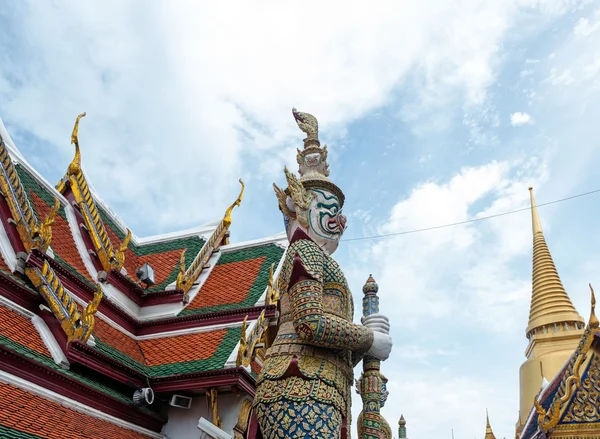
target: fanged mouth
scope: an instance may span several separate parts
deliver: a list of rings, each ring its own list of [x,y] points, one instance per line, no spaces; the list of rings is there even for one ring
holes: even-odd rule
[[[303,123],[305,122],[303,118],[300,115],[296,109],[297,108],[293,108],[292,111],[294,117],[296,121]]]
[[[341,215],[334,218],[329,219],[327,223],[327,227],[331,232],[344,231],[346,227],[346,218]]]

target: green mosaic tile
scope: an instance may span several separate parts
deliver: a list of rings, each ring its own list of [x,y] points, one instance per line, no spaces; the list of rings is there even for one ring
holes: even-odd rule
[[[17,173],[21,182],[29,196],[34,191],[48,206],[52,207],[54,204],[54,196],[32,176],[29,173],[24,167],[17,163],[16,167]],[[61,206],[58,213],[63,219],[67,220],[65,210],[64,212],[64,207]],[[33,202],[30,201],[35,212],[36,209]],[[39,217],[39,213],[36,211],[36,215]]]
[[[44,439],[40,436],[38,436],[28,433],[24,432],[1,425],[0,426],[0,438],[7,439]]]
[[[7,270],[0,268],[0,272],[4,273],[5,274],[11,278],[11,280],[15,282],[38,295],[37,289],[36,291],[35,287],[34,289],[30,283],[26,282],[21,278],[13,273]]]
[[[267,286],[270,272],[270,268],[272,264],[278,265],[285,251],[284,249],[274,244],[269,244],[261,246],[253,247],[236,251],[222,253],[217,265],[221,265],[264,257],[266,258],[259,270],[258,274],[253,283],[246,298],[241,303],[231,304],[219,305],[195,309],[185,309],[178,316],[184,316],[202,314],[242,308],[254,306],[265,290]]]
[[[96,349],[106,355],[113,359],[118,361],[123,364],[141,373],[146,374],[146,366],[123,353],[104,342],[95,336],[96,345]]]

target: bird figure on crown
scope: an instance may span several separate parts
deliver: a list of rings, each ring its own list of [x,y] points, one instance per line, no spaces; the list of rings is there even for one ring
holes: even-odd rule
[[[307,136],[304,140],[304,150],[298,150],[299,178],[285,167],[284,171],[288,186],[284,191],[274,184],[280,210],[283,214],[289,244],[278,279],[280,315],[276,337],[266,353],[262,370],[258,378],[254,409],[264,439],[303,438],[345,439],[350,437],[351,397],[350,389],[354,379],[353,369],[365,355],[382,360],[388,359],[392,347],[388,318],[378,313],[364,318],[361,325],[353,323],[354,308],[351,292],[344,274],[332,256],[346,227],[346,218],[342,213],[344,194],[329,178],[326,146],[321,148],[318,136],[318,122],[312,114],[298,112],[295,108],[291,111],[299,127]]]

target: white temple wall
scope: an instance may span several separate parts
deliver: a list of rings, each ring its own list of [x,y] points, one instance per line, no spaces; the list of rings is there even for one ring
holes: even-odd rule
[[[200,434],[198,427],[198,422],[202,417],[212,422],[212,414],[206,396],[194,397],[190,409],[185,409],[174,407],[170,407],[168,414],[168,421],[163,428],[162,432],[169,439],[198,439]],[[218,394],[218,407],[222,423],[222,430],[233,436],[233,429],[237,423],[240,405],[245,397],[240,394]]]

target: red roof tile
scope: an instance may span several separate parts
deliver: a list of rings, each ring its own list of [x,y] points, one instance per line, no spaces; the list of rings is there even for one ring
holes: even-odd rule
[[[43,438],[62,439],[86,439],[91,437],[107,439],[143,439],[149,436],[117,426],[106,421],[81,413],[8,384],[0,383],[0,424],[15,430],[29,433]]]
[[[72,233],[68,222],[59,215],[57,215],[52,230],[53,235],[51,245],[56,254],[89,280],[94,282],[87,270],[85,266],[74,241]],[[30,194],[30,200],[34,205],[41,221],[46,218],[52,208],[38,195],[33,190]]]
[[[138,343],[143,352],[146,361],[149,366],[207,359],[213,356],[227,333],[227,329],[215,331],[161,338],[139,341]]]
[[[226,304],[234,304],[242,302],[247,296],[266,258],[267,257],[260,257],[258,258],[218,265],[212,271],[206,282],[187,308],[188,310]]]
[[[115,349],[142,364],[145,364],[144,357],[136,341],[132,338],[116,329],[101,319],[97,318],[94,330],[94,336]]]
[[[8,338],[14,342],[27,347],[41,354],[49,357],[51,356],[46,346],[42,340],[37,330],[31,320],[6,307],[0,306],[0,334]]]

